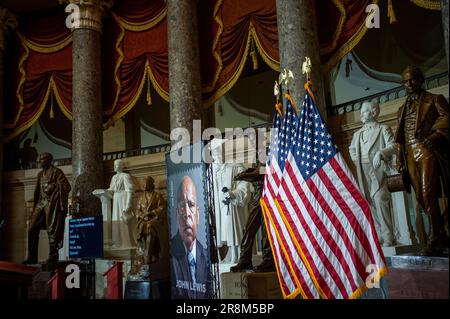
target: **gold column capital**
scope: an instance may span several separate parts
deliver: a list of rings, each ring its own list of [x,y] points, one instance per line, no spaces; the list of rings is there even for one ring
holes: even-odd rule
[[[17,28],[18,23],[17,16],[11,13],[8,9],[1,7],[0,8],[0,50],[4,51],[5,49],[5,35],[8,30],[13,30],[13,29]]]
[[[67,5],[64,11],[68,13],[68,17],[66,19],[66,26],[72,30],[79,29],[89,29],[97,31],[101,33],[102,25],[102,18],[106,11],[108,11],[113,5],[113,0],[60,0],[60,4],[67,4]]]

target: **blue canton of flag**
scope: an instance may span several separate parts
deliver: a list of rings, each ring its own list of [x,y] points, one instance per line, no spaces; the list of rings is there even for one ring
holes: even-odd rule
[[[295,141],[295,136],[297,129],[298,121],[298,117],[295,109],[292,103],[290,98],[286,98],[286,112],[282,119],[280,128],[277,148],[278,152],[278,163],[281,173],[284,169],[285,165],[289,152],[293,146],[293,141]]]
[[[271,139],[269,149],[269,154],[267,162],[267,164],[269,167],[273,158],[276,162],[278,159],[278,145],[279,135],[281,124],[281,118],[278,112],[276,110],[275,115],[274,122],[272,128],[271,135]]]
[[[336,154],[337,150],[332,140],[332,136],[328,131],[317,108],[314,104],[310,95],[306,94],[302,109],[299,118],[298,128],[294,141],[293,154],[302,175],[305,180],[312,176]]]

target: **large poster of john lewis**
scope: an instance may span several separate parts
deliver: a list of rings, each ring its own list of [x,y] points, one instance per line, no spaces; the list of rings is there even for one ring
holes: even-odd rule
[[[208,299],[211,295],[211,268],[209,235],[206,192],[206,165],[202,163],[181,163],[175,164],[171,159],[170,154],[166,154],[168,209],[170,225],[170,256],[172,299]],[[192,150],[192,146],[187,146]]]

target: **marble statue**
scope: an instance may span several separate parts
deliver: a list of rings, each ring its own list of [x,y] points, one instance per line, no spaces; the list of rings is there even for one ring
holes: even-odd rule
[[[94,190],[93,194],[99,197],[102,201],[102,211],[104,215],[104,221],[108,229],[106,232],[106,237],[110,231],[110,237],[112,248],[131,248],[136,246],[136,242],[134,233],[135,225],[135,219],[132,213],[132,195],[134,190],[134,186],[130,174],[123,172],[124,164],[123,160],[119,159],[114,161],[114,171],[117,173],[112,177],[109,189],[100,189]],[[112,205],[108,204],[111,200],[112,198]]]
[[[443,255],[448,249],[448,204],[442,213],[439,204],[439,198],[448,197],[448,179],[449,113],[449,105],[444,96],[432,94],[423,89],[424,77],[419,68],[409,66],[402,72],[402,79],[407,95],[405,102],[398,111],[398,127],[394,138],[399,146],[397,170],[401,173],[405,172],[415,192],[417,201],[428,217],[431,225],[431,231],[429,235],[427,247],[422,251],[423,255]]]
[[[248,202],[250,198],[250,185],[245,181],[233,181],[234,177],[246,169],[242,164],[236,163],[226,163],[222,159],[222,140],[213,139],[212,146],[214,193],[216,220],[216,224],[218,247],[228,246],[228,253],[222,261],[224,263],[237,263],[240,255],[240,245],[244,232],[244,228],[248,215]]]
[[[375,226],[380,242],[384,247],[393,246],[395,241],[393,227],[393,221],[390,202],[391,196],[387,186],[387,173],[390,173],[392,159],[396,149],[392,131],[389,126],[376,122],[380,111],[378,103],[374,102],[364,102],[360,110],[361,121],[363,124],[362,128],[355,132],[349,150],[350,156],[356,167],[358,184],[361,191],[370,205]]]

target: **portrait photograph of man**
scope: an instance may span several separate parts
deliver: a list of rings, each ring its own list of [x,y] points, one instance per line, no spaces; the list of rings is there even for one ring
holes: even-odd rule
[[[207,299],[211,296],[210,261],[207,237],[205,198],[205,193],[202,176],[204,170],[201,165],[197,165],[198,169],[193,169],[186,171],[181,170],[173,175],[169,176],[168,183],[169,194],[173,194],[169,198],[170,230],[171,281],[172,291],[172,298],[177,299]]]

